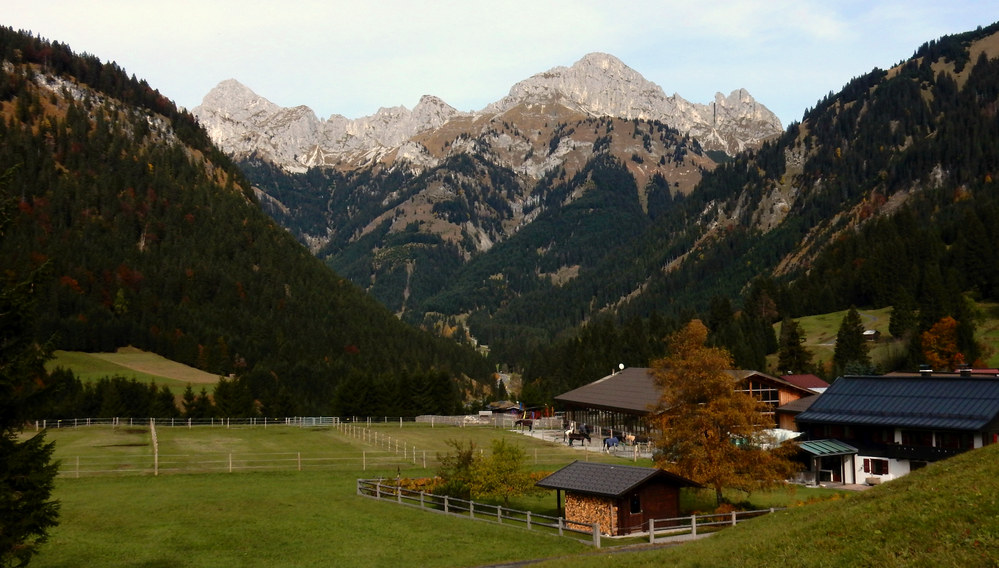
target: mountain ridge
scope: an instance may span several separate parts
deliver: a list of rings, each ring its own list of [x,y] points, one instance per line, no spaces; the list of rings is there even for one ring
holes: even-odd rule
[[[253,154],[265,156],[288,171],[299,173],[312,166],[341,166],[347,163],[370,163],[403,145],[415,135],[440,127],[454,117],[475,120],[489,116],[496,117],[521,104],[562,103],[569,109],[595,117],[599,116],[660,121],[683,132],[690,132],[706,149],[723,151],[731,156],[783,131],[779,119],[742,88],[725,96],[718,92],[714,101],[702,105],[688,102],[678,95],[667,96],[661,87],[649,81],[615,57],[604,53],[589,53],[570,67],[556,67],[514,84],[508,95],[478,111],[461,112],[434,95],[424,95],[413,110],[400,106],[380,108],[374,115],[351,120],[336,113],[323,121],[306,106],[284,108],[273,104],[232,79],[222,82],[208,93],[202,103],[192,110],[222,149],[239,160]],[[411,157],[416,165],[428,162],[425,156]]]

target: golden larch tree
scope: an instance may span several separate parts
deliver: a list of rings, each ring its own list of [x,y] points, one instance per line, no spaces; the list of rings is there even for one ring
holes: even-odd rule
[[[788,458],[796,450],[792,444],[777,445],[770,430],[775,427],[763,404],[750,395],[737,390],[737,380],[728,371],[732,365],[732,357],[725,349],[706,346],[708,330],[700,320],[693,320],[669,338],[669,355],[653,363],[652,372],[660,392],[659,402],[649,416],[658,452],[656,462],[658,467],[696,481],[715,490],[717,502],[722,503],[722,489],[731,488],[749,492],[774,486],[783,482],[797,470],[798,466]]]

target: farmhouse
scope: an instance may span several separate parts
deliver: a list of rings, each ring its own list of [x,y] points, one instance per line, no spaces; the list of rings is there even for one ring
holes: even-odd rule
[[[798,428],[803,433],[801,447],[813,456],[811,473],[816,481],[840,481],[846,483],[875,483],[896,478],[935,461],[999,441],[999,376],[969,373],[941,373],[903,374],[883,376],[847,376],[839,378],[805,410],[796,416]]]
[[[660,469],[634,466],[576,461],[535,483],[537,486],[556,490],[559,512],[570,524],[576,523],[588,526],[598,522],[601,534],[613,536],[624,535],[645,530],[650,519],[675,518],[679,516],[679,490],[683,487],[701,487],[697,483]],[[564,507],[561,499],[563,491],[565,495]]]
[[[586,424],[615,432],[646,433],[645,418],[658,401],[660,392],[649,368],[633,368],[629,367],[588,384],[555,397],[566,409],[566,418],[579,424]],[[806,396],[815,395],[813,390],[784,379],[749,370],[729,370],[736,388],[754,396],[768,405],[770,414],[779,406]]]

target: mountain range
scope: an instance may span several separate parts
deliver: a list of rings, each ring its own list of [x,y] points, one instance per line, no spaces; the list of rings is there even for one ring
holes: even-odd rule
[[[353,120],[336,114],[322,121],[306,106],[283,108],[252,92],[233,78],[222,82],[204,97],[203,103],[192,110],[217,145],[237,160],[256,154],[293,173],[317,166],[359,166],[382,160],[405,159],[417,167],[433,167],[443,158],[413,138],[441,129],[447,122],[450,130],[473,131],[474,125],[502,120],[505,114],[524,105],[556,107],[548,113],[569,112],[587,116],[657,121],[695,137],[706,150],[720,150],[730,154],[753,147],[783,130],[777,117],[742,88],[725,97],[720,92],[710,104],[692,104],[676,94],[671,96],[611,55],[591,52],[569,68],[556,67],[515,84],[507,96],[475,112],[459,112],[439,98],[426,94],[411,111],[401,106],[382,108],[374,115]],[[544,169],[540,155],[532,164],[506,164],[515,168]]]
[[[454,113],[430,98],[418,113],[397,112],[415,132],[396,145],[366,146],[344,153],[320,146],[327,165],[288,170],[266,146],[226,155],[200,121],[112,63],[73,54],[66,45],[0,29],[0,167],[0,257],[8,290],[32,295],[34,315],[26,326],[35,339],[63,349],[106,350],[130,343],[206,370],[235,376],[267,413],[414,414],[492,395],[492,372],[503,366],[523,373],[522,400],[539,404],[622,363],[642,367],[663,353],[662,338],[687,318],[701,317],[712,331],[711,344],[729,348],[738,367],[764,369],[778,346],[774,322],[856,306],[893,307],[891,335],[901,343],[891,368],[913,368],[922,361],[922,335],[951,318],[955,348],[970,362],[989,353],[975,336],[975,302],[999,302],[999,195],[994,185],[999,163],[999,25],[929,41],[893,68],[866,71],[804,113],[802,121],[735,151],[663,121],[664,114],[609,116],[599,109],[649,108],[639,100],[682,106],[607,56],[589,56],[572,68],[550,70],[513,87],[510,96],[476,113]],[[297,123],[271,104],[237,87],[227,115],[268,117],[272,127]],[[768,115],[739,91],[712,109],[712,125],[730,122],[721,107],[742,107],[742,116]],[[586,97],[585,81],[619,86],[624,92]],[[833,378],[848,368],[807,369]]]
[[[335,270],[372,294],[406,321],[486,343],[508,361],[574,332],[574,328],[604,314],[620,317],[707,311],[714,298],[739,299],[755,278],[770,278],[782,285],[808,282],[837,242],[956,183],[964,170],[940,145],[941,126],[970,111],[960,93],[971,74],[994,59],[994,26],[929,42],[909,60],[889,69],[867,71],[783,130],[773,114],[741,89],[706,106],[672,97],[612,56],[591,53],[569,68],[553,68],[514,85],[509,95],[475,113],[460,113],[434,98],[426,98],[411,112],[396,107],[355,122],[337,116],[322,124],[304,108],[285,110],[261,102],[224,112],[214,111],[223,92],[213,90],[193,112],[248,176],[264,209]],[[844,309],[854,302],[890,304],[895,292],[879,291],[877,297],[839,290],[811,308]],[[327,125],[326,137],[292,145],[281,133],[303,124]],[[234,89],[234,100],[261,100],[229,81],[219,89]],[[784,312],[801,313],[803,302],[785,299]],[[925,292],[913,285],[913,298]],[[954,140],[951,150],[967,142]]]

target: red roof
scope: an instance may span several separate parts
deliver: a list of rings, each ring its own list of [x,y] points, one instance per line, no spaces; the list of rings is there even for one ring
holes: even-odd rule
[[[794,375],[782,375],[780,378],[798,387],[809,389],[823,389],[829,387],[829,383],[818,377],[812,374],[798,374]]]

